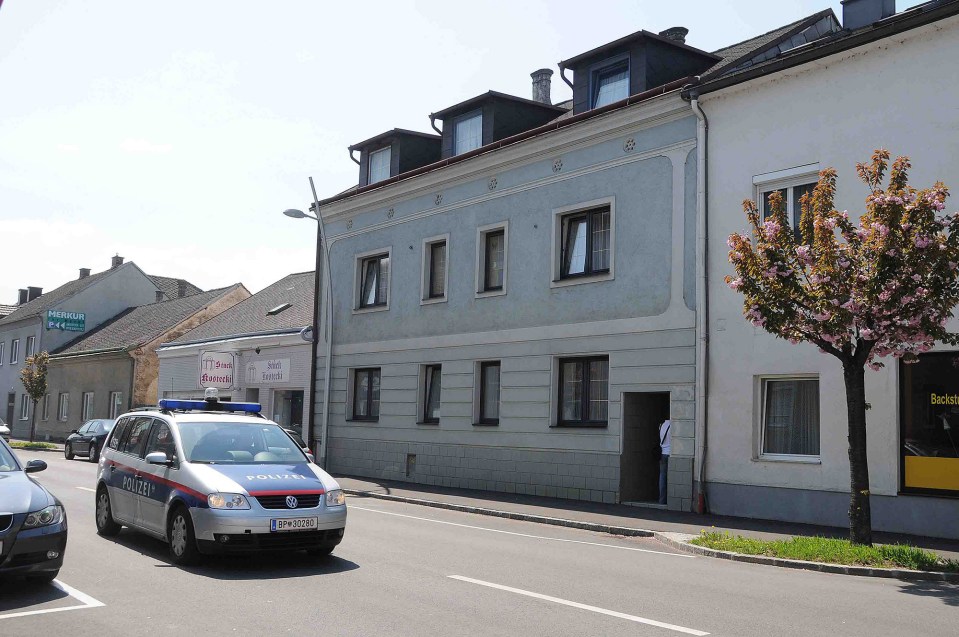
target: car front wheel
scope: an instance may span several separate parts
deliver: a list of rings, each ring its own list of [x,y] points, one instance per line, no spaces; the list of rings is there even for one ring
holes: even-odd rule
[[[192,520],[185,506],[180,505],[172,513],[168,526],[168,534],[171,557],[174,563],[183,566],[187,566],[195,564],[199,561],[200,555],[197,547]]]
[[[64,455],[67,460],[71,460],[74,459],[75,455],[72,449],[72,447],[68,442],[64,448]]]

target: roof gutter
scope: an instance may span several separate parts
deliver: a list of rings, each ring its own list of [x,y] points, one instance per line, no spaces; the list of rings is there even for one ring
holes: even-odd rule
[[[256,337],[264,337],[288,334],[298,334],[307,325],[302,327],[277,329],[278,330],[264,331],[226,335],[219,337],[190,341],[161,343],[157,349],[169,347],[176,347],[212,343],[216,343],[228,340],[232,340]]]
[[[93,356],[110,353],[116,353],[127,352],[137,348],[140,345],[135,345],[131,346],[124,346],[108,348],[104,348],[71,353],[51,354],[49,358],[52,360],[61,360],[84,357]]]
[[[599,116],[651,99],[682,88],[696,78],[689,76],[628,97],[624,99],[599,108],[584,112],[565,119],[555,121],[505,138],[471,151],[445,159],[357,189],[357,190],[340,194],[320,201],[319,205],[324,206],[408,179],[449,166],[498,149]]]
[[[833,42],[793,53],[773,62],[738,73],[706,81],[699,85],[699,94],[709,93],[804,64],[819,59],[873,42],[959,14],[959,1],[942,2],[923,11],[899,17],[891,16],[886,23],[878,23],[871,28],[865,29],[860,33],[837,39]]]

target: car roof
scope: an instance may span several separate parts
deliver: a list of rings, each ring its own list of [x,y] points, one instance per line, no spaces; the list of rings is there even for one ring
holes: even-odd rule
[[[236,412],[224,411],[170,411],[155,409],[148,410],[144,409],[125,413],[122,417],[132,417],[141,416],[160,417],[177,422],[229,422],[259,424],[278,424],[266,418],[251,416]]]

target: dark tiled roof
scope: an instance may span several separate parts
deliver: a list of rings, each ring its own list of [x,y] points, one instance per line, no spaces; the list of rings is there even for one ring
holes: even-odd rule
[[[90,351],[135,348],[156,338],[225,295],[243,286],[239,284],[171,300],[130,308],[92,331],[58,349],[54,354],[73,354]]]
[[[758,54],[765,49],[775,45],[789,38],[796,33],[800,32],[832,13],[832,9],[827,9],[801,19],[773,30],[766,33],[718,50],[713,53],[723,59],[705,72],[702,77],[710,77],[735,67],[737,63],[747,60]]]
[[[300,328],[311,325],[313,321],[314,279],[314,271],[289,275],[221,313],[193,330],[186,333],[173,342],[180,343],[210,340],[234,335]],[[268,315],[267,311],[289,302],[292,306],[273,315]]]
[[[181,296],[179,292],[181,282],[184,287],[184,292],[183,296],[189,296],[203,292],[200,288],[185,280],[175,278],[152,275],[147,275],[166,296],[167,300],[177,299]]]
[[[10,305],[0,304],[0,319],[10,314],[16,310],[18,306],[14,305]]]
[[[75,279],[38,297],[19,307],[9,315],[0,320],[0,325],[8,324],[17,321],[39,315],[63,300],[84,289],[112,272],[113,270],[106,271],[90,275],[81,279]],[[129,262],[125,265],[129,265],[133,262]]]

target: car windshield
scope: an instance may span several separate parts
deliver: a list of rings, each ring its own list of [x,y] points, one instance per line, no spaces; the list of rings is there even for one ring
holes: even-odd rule
[[[308,461],[302,451],[278,425],[269,423],[205,422],[179,422],[178,427],[185,457],[188,462],[216,464],[270,464]]]
[[[0,442],[0,473],[19,471],[19,466],[10,449],[4,444]]]

